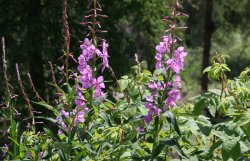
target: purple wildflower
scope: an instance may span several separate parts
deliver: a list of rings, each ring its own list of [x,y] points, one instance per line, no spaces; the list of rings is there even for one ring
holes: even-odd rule
[[[7,145],[8,144],[4,144],[4,146],[2,148],[2,156],[4,157],[8,151],[9,149]]]
[[[183,66],[184,60],[184,56],[185,58],[187,56],[187,52],[184,52],[184,47],[180,47],[174,51],[174,56],[178,63],[179,62],[182,63]]]
[[[146,102],[145,107],[149,109],[148,114],[148,115],[144,117],[144,119],[148,125],[152,120],[152,117],[156,115],[158,117],[160,117],[161,109],[158,108],[151,103],[147,103]]]
[[[181,79],[182,78],[178,75],[177,75],[174,80],[174,82],[178,88],[182,88]]]
[[[84,108],[78,108],[73,110],[73,114],[75,115],[74,125],[76,125],[78,122],[83,123],[85,120],[85,114],[88,110],[88,108],[86,107]]]
[[[148,85],[151,90],[164,90],[166,85],[162,82],[159,82],[155,83],[152,79],[149,83],[149,85]]]
[[[144,127],[138,127],[137,130],[139,133],[144,132]]]
[[[103,82],[103,76],[99,76],[98,78],[93,80],[93,85],[95,90],[94,94],[94,98],[100,97],[104,96],[104,94],[102,90],[102,88],[105,88],[105,86]]]
[[[173,72],[179,74],[182,69],[182,66],[179,66],[182,64],[179,64],[179,63],[174,60],[176,59],[171,58],[173,59],[168,59],[166,62],[166,66],[167,64],[166,70],[172,69]]]
[[[165,103],[165,108],[167,111],[168,107],[175,107],[176,106],[175,101],[179,100],[181,98],[180,93],[180,91],[175,89],[174,89],[168,92],[168,98],[164,101]]]
[[[80,107],[85,105],[85,100],[83,96],[81,95],[77,96],[77,97],[75,101],[75,104],[79,107]]]
[[[68,118],[69,117],[69,113],[67,112],[63,109],[60,111],[61,116],[65,116],[63,117]]]
[[[152,116],[148,115],[147,114],[144,118],[145,121],[148,125],[152,120]]]
[[[172,69],[174,73],[179,74],[182,69],[183,71],[184,67],[184,57],[188,56],[187,55],[187,52],[184,52],[184,47],[180,47],[174,51],[174,57],[170,59],[169,58],[166,62],[167,68],[166,66],[167,71],[168,69]]]
[[[149,102],[153,102],[153,98],[150,96],[146,96],[146,100]]]
[[[80,45],[80,46],[82,50],[82,54],[85,58],[87,62],[88,61],[93,58],[96,53],[99,57],[101,54],[100,50],[95,47],[89,40],[90,39],[85,38],[85,39],[82,45]]]
[[[63,133],[63,131],[59,129],[58,131],[58,135],[62,135]]]
[[[167,87],[172,88],[173,88],[173,83],[172,82],[168,82],[167,85]]]
[[[155,90],[157,90],[157,84],[153,81],[152,80],[148,83],[150,84],[148,85],[150,89]]]
[[[160,69],[162,66],[162,54],[158,53],[157,52],[155,56],[156,62],[156,67],[155,65],[156,69]]]
[[[93,78],[92,71],[89,65],[87,65],[84,69],[80,70],[82,69],[79,70],[82,75],[79,79],[79,82],[82,83],[83,88],[87,89],[91,87],[92,85]]]
[[[102,72],[103,72],[105,68],[109,66],[108,61],[108,54],[107,49],[109,45],[107,44],[105,40],[103,40],[102,48],[103,50],[102,49],[102,54],[100,56],[102,59],[103,64],[102,67]]]
[[[172,39],[171,36],[164,36],[163,38],[163,42],[160,42],[159,45],[156,46],[156,52],[157,52],[155,56],[156,62],[156,66],[155,64],[156,69],[160,69],[162,66],[162,61],[164,52],[165,53],[169,53],[170,51],[170,47],[172,43]]]

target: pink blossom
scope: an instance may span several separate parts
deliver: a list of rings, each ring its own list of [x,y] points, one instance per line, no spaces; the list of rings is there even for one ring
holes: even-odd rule
[[[182,69],[181,63],[180,65],[179,63],[174,60],[176,59],[168,59],[166,62],[167,68],[166,66],[166,70],[172,69],[173,72],[179,74]]]
[[[165,105],[165,107],[166,111],[168,108],[168,107],[172,107],[176,106],[175,101],[179,100],[181,98],[180,93],[180,91],[175,89],[174,89],[168,92],[168,98],[164,101]]]
[[[94,93],[94,98],[96,98],[104,96],[104,94],[102,90],[102,88],[105,88],[105,86],[103,82],[103,76],[99,76],[97,79],[93,79],[93,85],[95,90]]]
[[[156,69],[160,69],[162,66],[162,54],[158,53],[157,52],[155,56],[156,62],[156,67],[155,65]]]
[[[93,78],[92,73],[92,71],[89,65],[87,65],[86,68],[85,68],[81,70],[80,69],[80,73],[83,75],[79,78],[79,82],[82,83],[83,88],[84,88],[86,89],[91,87],[92,85]]]
[[[174,80],[174,82],[177,86],[178,88],[182,88],[181,79],[182,78],[178,75],[177,75]]]
[[[107,44],[105,40],[103,40],[102,49],[103,47],[102,52],[103,53],[99,56],[102,58],[103,65],[102,63],[102,72],[103,72],[105,68],[109,66],[108,61],[108,54],[107,49],[109,45]]]
[[[83,96],[81,95],[77,96],[77,98],[75,100],[75,104],[79,107],[86,105],[85,104],[85,100]]]

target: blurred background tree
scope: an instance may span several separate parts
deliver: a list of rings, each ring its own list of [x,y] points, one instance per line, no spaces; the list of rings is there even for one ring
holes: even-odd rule
[[[228,63],[233,70],[232,76],[237,75],[241,69],[248,65],[250,61],[249,35],[250,33],[250,11],[247,7],[250,6],[250,0],[235,1],[235,0],[208,1],[192,0],[183,0],[183,9],[190,17],[185,21],[180,21],[180,23],[189,27],[186,31],[183,45],[189,48],[189,55],[186,70],[183,75],[186,85],[184,91],[192,91],[196,93],[201,91],[200,85],[203,85],[203,90],[207,90],[208,84],[206,77],[202,77],[203,83],[200,83],[202,75],[202,69],[209,64],[209,56],[217,51],[225,53],[234,58]],[[62,12],[61,1],[41,0],[0,0],[0,36],[6,37],[6,45],[10,79],[12,84],[15,88],[16,84],[15,63],[19,63],[22,73],[31,73],[34,82],[40,92],[45,96],[46,88],[43,82],[51,80],[49,69],[48,61],[59,64],[57,59],[63,54],[63,35],[61,18]],[[105,36],[110,44],[109,53],[110,57],[110,64],[118,76],[126,74],[134,63],[134,54],[137,53],[140,60],[145,60],[149,69],[153,69],[154,63],[155,46],[159,41],[159,37],[164,34],[164,24],[161,20],[167,13],[167,9],[168,0],[101,0],[104,13],[110,17],[101,21],[102,25],[108,32]],[[86,32],[84,28],[80,23],[84,19],[82,15],[86,14],[87,4],[86,0],[69,1],[68,11],[70,31],[71,35],[71,46],[70,51],[74,53],[76,58],[79,54],[79,42],[84,39]],[[0,94],[2,97],[4,93],[2,85],[0,88]],[[2,68],[1,66],[0,74],[2,78]],[[72,62],[71,66],[76,66]],[[27,82],[26,86],[29,87]]]

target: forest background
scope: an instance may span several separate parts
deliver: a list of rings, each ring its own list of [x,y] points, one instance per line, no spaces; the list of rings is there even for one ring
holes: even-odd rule
[[[203,69],[208,66],[210,58],[217,52],[229,55],[228,64],[232,72],[229,74],[231,78],[238,75],[246,67],[250,64],[250,0],[244,0],[238,1],[232,0],[185,0],[183,4],[183,11],[190,17],[180,22],[188,27],[183,36],[183,45],[187,47],[189,54],[184,72],[182,74],[184,84],[182,92],[185,101],[197,94],[217,85],[216,83],[210,84],[205,75],[202,74]],[[5,37],[6,49],[8,64],[8,70],[10,82],[17,95],[21,95],[18,85],[15,69],[15,63],[19,64],[24,83],[25,88],[30,95],[31,99],[36,97],[32,94],[32,90],[27,77],[27,73],[31,74],[34,83],[41,96],[46,97],[45,100],[50,100],[49,95],[51,92],[45,82],[51,82],[51,77],[49,61],[60,66],[64,61],[59,59],[63,55],[64,43],[62,20],[62,12],[61,1],[43,0],[0,0],[0,36]],[[109,43],[109,47],[110,65],[118,77],[128,73],[131,66],[135,65],[134,58],[134,54],[137,53],[140,61],[144,61],[143,65],[150,69],[154,68],[155,45],[159,42],[159,36],[162,35],[165,27],[161,20],[167,13],[167,9],[168,0],[101,0],[102,5],[104,14],[108,15],[108,19],[102,19],[101,23],[104,29],[110,32],[104,34]],[[71,40],[70,45],[70,52],[72,52],[75,58],[79,56],[80,52],[79,44],[84,38],[87,33],[83,26],[80,24],[84,19],[83,15],[87,12],[87,1],[81,0],[68,1],[68,16]],[[24,109],[24,100],[19,99],[16,108],[22,113]],[[0,100],[4,102],[4,87],[1,82],[0,91]],[[3,81],[3,69],[0,65],[0,77]],[[72,60],[71,67],[77,67]],[[107,81],[110,76],[107,71],[106,75]]]

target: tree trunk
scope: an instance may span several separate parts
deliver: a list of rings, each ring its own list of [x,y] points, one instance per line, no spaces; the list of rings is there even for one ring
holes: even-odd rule
[[[207,67],[209,66],[210,55],[211,43],[212,34],[214,31],[214,24],[212,20],[213,4],[213,0],[206,0],[205,5],[205,17],[204,30],[203,53],[202,70],[202,71]],[[201,84],[202,92],[204,92],[208,90],[208,80],[207,73],[203,75],[202,74]]]
[[[29,0],[28,12],[27,25],[27,40],[26,38],[27,44],[27,51],[29,62],[29,70],[33,81],[35,86],[37,87],[39,92],[43,94],[44,76],[43,64],[42,49],[42,33],[41,12],[41,1],[39,0]]]

